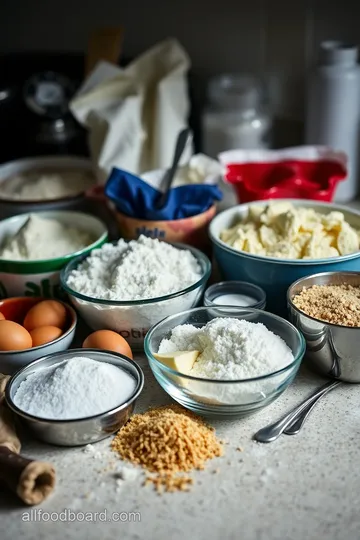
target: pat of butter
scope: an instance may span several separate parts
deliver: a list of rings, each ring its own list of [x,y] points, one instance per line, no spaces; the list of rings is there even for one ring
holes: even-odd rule
[[[153,353],[153,356],[167,366],[174,370],[184,374],[189,374],[192,368],[200,353],[200,351],[178,351],[171,353]]]

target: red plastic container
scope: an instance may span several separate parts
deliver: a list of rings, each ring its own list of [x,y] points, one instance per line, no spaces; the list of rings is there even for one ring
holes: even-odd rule
[[[255,155],[259,158],[255,161],[237,162],[231,162],[231,156],[235,156],[236,152],[224,153],[222,161],[226,168],[225,175],[225,180],[234,186],[239,202],[243,203],[258,200],[263,200],[275,198],[288,198],[307,199],[328,202],[332,202],[338,182],[346,179],[347,171],[343,154],[329,154],[329,156],[341,156],[339,157],[325,157],[323,151],[317,159],[282,159],[276,160],[276,151],[271,152],[272,160],[261,161],[259,152]],[[224,157],[227,153],[230,161],[226,162]],[[251,159],[251,151],[245,154]],[[284,151],[279,151],[279,156],[284,155]],[[265,157],[269,152],[263,152]],[[289,154],[289,148],[286,152]]]

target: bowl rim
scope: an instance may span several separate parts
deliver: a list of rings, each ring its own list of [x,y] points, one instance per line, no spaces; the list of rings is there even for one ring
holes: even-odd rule
[[[192,291],[206,284],[211,274],[211,263],[208,257],[195,247],[186,244],[178,243],[174,243],[158,240],[164,242],[180,249],[187,250],[193,254],[197,260],[202,262],[204,269],[203,274],[200,279],[187,287],[178,291],[163,296],[136,300],[110,300],[91,297],[78,292],[69,287],[66,282],[69,272],[73,270],[91,254],[84,254],[72,259],[60,272],[60,282],[63,289],[67,294],[83,301],[94,304],[98,304],[112,306],[133,306],[153,304],[179,297]],[[117,244],[119,240],[116,240],[108,244]],[[122,239],[128,244],[131,240]]]
[[[16,267],[21,268],[22,272],[27,271],[31,273],[38,273],[46,272],[45,268],[41,271],[38,267],[44,265],[49,264],[53,265],[62,263],[64,264],[73,258],[88,252],[103,244],[108,239],[108,229],[104,222],[96,216],[86,212],[71,210],[43,210],[45,211],[30,212],[16,215],[2,220],[0,224],[0,231],[1,229],[1,225],[18,221],[24,219],[28,219],[32,214],[36,213],[37,217],[48,219],[56,219],[60,214],[71,219],[72,216],[76,215],[85,216],[93,221],[93,223],[97,222],[97,225],[103,229],[103,232],[90,244],[79,250],[58,257],[43,259],[22,260],[8,259],[0,257],[0,263],[5,265],[14,267],[14,273],[16,273]],[[12,271],[6,270],[0,270],[5,273],[12,273]],[[67,226],[73,226],[75,225],[67,223]],[[38,270],[33,270],[35,266]]]
[[[68,313],[70,313],[72,322],[70,326],[67,331],[62,334],[56,339],[44,344],[38,346],[20,350],[0,351],[0,360],[7,355],[15,356],[34,351],[38,351],[51,345],[57,344],[63,339],[69,336],[73,332],[75,331],[77,325],[78,319],[75,309],[69,304],[60,300],[52,298],[34,297],[26,297],[22,296],[20,297],[13,297],[2,299],[0,302],[3,302],[7,300],[12,300],[28,298],[35,299],[39,299],[39,302],[46,300],[53,300],[62,304],[66,309]]]
[[[288,287],[286,296],[288,304],[290,304],[291,308],[295,311],[300,315],[304,317],[305,316],[315,322],[321,323],[321,324],[336,328],[356,331],[356,330],[360,331],[360,327],[354,327],[341,325],[332,323],[324,320],[318,319],[309,315],[305,312],[301,310],[293,303],[292,298],[294,298],[290,296],[292,288],[294,287],[303,281],[310,278],[315,278],[323,276],[329,276],[338,274],[353,275],[358,275],[360,278],[360,272],[352,271],[331,271],[329,272],[322,272],[308,275],[298,279],[295,281]]]
[[[227,281],[222,281],[214,283],[208,286],[204,292],[204,301],[210,302],[202,307],[211,307],[216,308],[222,305],[218,304],[210,303],[213,302],[209,297],[213,292],[217,288],[221,288],[225,286],[230,286],[232,285],[240,288],[244,286],[248,287],[257,292],[261,298],[257,300],[255,305],[251,306],[233,306],[236,307],[247,307],[257,309],[262,309],[258,306],[265,306],[267,297],[265,292],[263,288],[253,283],[242,280],[229,280]],[[221,296],[221,292],[219,290],[219,296]]]
[[[254,382],[271,378],[287,371],[301,363],[306,349],[306,344],[305,339],[301,332],[290,322],[283,318],[274,314],[260,309],[229,306],[220,306],[215,308],[214,306],[203,306],[188,310],[166,317],[151,327],[147,333],[144,340],[144,350],[149,362],[151,370],[152,369],[151,362],[155,363],[161,370],[173,375],[179,376],[189,380],[208,383],[225,384],[234,384]],[[204,311],[215,310],[228,310],[238,312],[245,312],[253,314],[259,314],[267,316],[283,323],[291,329],[299,339],[299,352],[292,362],[279,370],[263,375],[255,377],[243,379],[223,379],[225,380],[196,377],[179,372],[167,366],[155,358],[152,353],[149,343],[152,335],[161,324],[176,317],[187,315],[203,310]]]
[[[10,395],[11,389],[17,378],[25,371],[50,358],[55,360],[54,365],[57,359],[70,351],[61,351],[44,356],[23,367],[11,376],[5,388],[5,400],[10,409],[18,415],[28,420],[35,421],[39,423],[47,423],[59,425],[62,424],[72,424],[80,422],[86,422],[98,419],[106,416],[115,414],[125,409],[135,401],[143,390],[144,382],[145,378],[142,370],[138,364],[134,360],[119,353],[102,349],[89,348],[89,349],[80,348],[71,349],[71,353],[81,353],[90,354],[95,352],[105,357],[110,356],[120,357],[134,367],[137,374],[135,389],[128,400],[114,408],[95,415],[81,418],[69,419],[51,419],[40,417],[27,413],[19,408],[14,402]],[[112,363],[108,361],[106,363]]]
[[[93,174],[96,181],[96,174],[94,168],[90,160],[85,157],[68,155],[58,155],[42,155],[40,156],[15,159],[0,164],[0,173],[2,168],[9,167],[23,166],[25,170],[19,171],[10,176],[0,178],[0,186],[11,178],[15,174],[22,174],[43,169],[58,168],[62,171],[71,170],[77,170]],[[45,206],[49,204],[64,204],[74,202],[83,199],[87,190],[82,190],[74,195],[63,196],[58,198],[44,199],[16,199],[0,197],[0,204],[9,205],[19,205],[30,206],[34,205]]]
[[[236,211],[243,210],[251,206],[260,205],[266,206],[271,203],[282,202],[286,202],[295,203],[296,208],[300,206],[311,208],[315,207],[320,208],[324,208],[329,207],[329,212],[334,211],[338,211],[347,214],[352,214],[360,219],[360,211],[349,207],[328,202],[323,202],[304,199],[285,198],[283,199],[271,199],[254,201],[233,206],[221,212],[214,217],[209,226],[209,235],[213,244],[230,253],[236,255],[256,261],[266,262],[278,264],[284,264],[304,266],[312,266],[322,264],[330,264],[338,262],[342,262],[358,258],[360,257],[360,250],[353,253],[331,257],[314,259],[290,259],[251,254],[247,252],[233,248],[220,239],[213,231],[215,225],[219,218],[226,213],[235,215]]]

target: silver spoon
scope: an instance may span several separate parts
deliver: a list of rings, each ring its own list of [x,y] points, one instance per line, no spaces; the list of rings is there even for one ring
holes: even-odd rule
[[[301,413],[297,416],[295,420],[291,423],[289,427],[284,430],[284,434],[289,435],[294,435],[299,433],[310,414],[315,407],[319,400],[324,396],[330,391],[341,383],[341,381],[336,381],[333,385],[329,385],[326,391],[319,396]]]
[[[161,209],[166,203],[169,191],[174,178],[178,167],[178,163],[182,155],[186,145],[190,131],[190,128],[185,128],[179,133],[176,144],[174,153],[173,160],[171,167],[166,171],[160,185],[163,191],[163,192],[157,200],[155,205],[157,209]]]
[[[275,440],[291,426],[294,422],[296,422],[300,414],[308,410],[308,408],[318,402],[319,399],[341,383],[341,381],[329,381],[325,384],[313,394],[296,407],[286,415],[277,421],[259,430],[253,437],[259,442],[269,443]]]

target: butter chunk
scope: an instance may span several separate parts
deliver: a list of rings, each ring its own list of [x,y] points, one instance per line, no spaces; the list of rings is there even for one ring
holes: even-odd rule
[[[170,353],[153,353],[154,357],[168,367],[174,370],[184,374],[189,374],[193,367],[201,351],[192,350],[194,351],[177,351]]]
[[[341,255],[346,255],[358,251],[359,247],[359,243],[358,236],[355,230],[352,229],[348,223],[344,222],[338,235],[337,240],[337,246],[338,250]]]
[[[360,247],[360,231],[356,230],[346,221],[343,212],[333,211],[326,213],[318,212],[313,208],[300,207],[294,206],[288,201],[274,201],[265,206],[255,205],[249,207],[248,214],[230,229],[221,231],[220,238],[235,249],[253,254],[285,259],[312,259],[327,258],[357,252]]]

